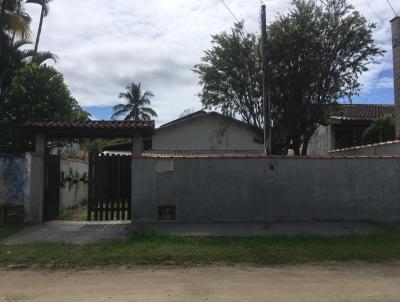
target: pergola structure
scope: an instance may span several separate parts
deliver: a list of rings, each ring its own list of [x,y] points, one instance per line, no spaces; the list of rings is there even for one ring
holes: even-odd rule
[[[63,121],[41,120],[39,121],[29,121],[22,125],[25,130],[31,132],[35,135],[35,149],[31,159],[31,184],[30,188],[31,204],[31,222],[35,223],[39,223],[43,222],[43,209],[45,192],[46,162],[46,153],[47,141],[53,139],[95,138],[132,138],[132,156],[141,157],[143,149],[143,140],[149,138],[154,134],[155,126],[154,121],[93,121],[89,120],[79,121]]]

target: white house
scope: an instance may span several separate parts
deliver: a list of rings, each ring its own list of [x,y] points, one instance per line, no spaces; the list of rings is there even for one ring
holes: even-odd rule
[[[144,142],[145,151],[173,151],[220,152],[263,152],[263,145],[256,142],[248,125],[236,119],[228,117],[216,112],[198,111],[163,125],[156,129],[152,139]],[[130,144],[119,144],[105,147],[102,152],[108,153],[129,152]]]

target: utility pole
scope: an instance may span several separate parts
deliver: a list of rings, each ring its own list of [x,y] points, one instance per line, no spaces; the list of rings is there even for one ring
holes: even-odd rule
[[[263,96],[264,130],[264,142],[265,154],[270,155],[271,153],[271,116],[270,93],[268,69],[268,52],[267,43],[266,20],[266,6],[264,3],[261,7],[261,23],[262,45],[262,53],[263,75]]]

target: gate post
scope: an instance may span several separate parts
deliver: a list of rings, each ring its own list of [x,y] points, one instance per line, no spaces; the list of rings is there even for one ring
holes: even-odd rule
[[[134,184],[133,184],[135,177],[134,177],[136,172],[137,172],[135,168],[135,160],[142,157],[143,147],[143,137],[142,133],[135,132],[132,139],[132,149],[131,170],[131,199],[129,203],[129,205],[130,209],[128,210],[130,214],[132,222],[134,222],[134,205],[135,199]]]
[[[31,206],[30,217],[28,217],[28,221],[32,223],[43,223],[44,200],[45,178],[45,166],[46,144],[46,137],[44,133],[37,133],[35,141],[35,153],[32,154],[31,163],[31,182],[30,186],[31,202]]]

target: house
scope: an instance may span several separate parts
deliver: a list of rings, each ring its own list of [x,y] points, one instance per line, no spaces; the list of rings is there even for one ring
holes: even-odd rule
[[[389,114],[394,116],[395,110],[395,106],[391,104],[344,104],[338,106],[338,107],[328,120],[328,124],[319,126],[310,141],[308,148],[308,156],[321,156],[328,155],[329,152],[333,150],[347,148],[362,145],[362,134],[374,121]]]
[[[206,112],[201,110],[165,124],[156,129],[152,139],[145,140],[144,145],[145,151],[165,151],[186,152],[190,151],[203,152],[222,152],[229,153],[244,152],[248,153],[257,152],[263,152],[264,148],[262,144],[257,143],[254,138],[251,130],[247,124],[243,122],[216,112]],[[108,146],[103,149],[103,153],[123,153],[130,152],[130,148],[131,144],[119,144]]]

